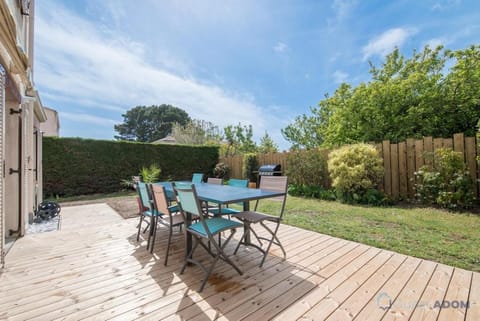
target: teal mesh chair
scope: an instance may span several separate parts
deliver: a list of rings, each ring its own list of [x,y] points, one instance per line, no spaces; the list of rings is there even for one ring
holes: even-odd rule
[[[191,235],[193,239],[193,244],[191,250],[186,255],[184,264],[179,274],[183,274],[188,263],[192,263],[200,267],[204,272],[204,277],[198,292],[201,292],[214,268],[219,259],[221,259],[230,265],[242,276],[242,272],[230,259],[225,252],[225,248],[234,235],[236,229],[244,226],[239,222],[230,220],[219,217],[210,217],[203,211],[195,189],[194,185],[187,187],[173,184],[177,198],[178,204],[186,222],[187,222],[187,214],[199,220],[185,227],[185,232]],[[199,244],[213,257],[213,261],[208,269],[202,262],[193,259],[193,255]],[[214,236],[226,230],[230,230],[230,235],[220,247]],[[212,246],[207,246],[204,241],[208,242]]]
[[[286,258],[286,253],[277,236],[278,229],[282,220],[285,207],[287,194],[288,180],[286,176],[262,176],[260,183],[260,189],[268,190],[285,193],[284,195],[272,198],[269,200],[277,200],[281,201],[279,212],[277,215],[272,215],[259,212],[257,210],[258,205],[261,200],[257,200],[253,211],[247,211],[241,212],[233,216],[244,224],[246,230],[236,248],[234,254],[238,251],[240,244],[242,244],[255,247],[263,253],[263,257],[259,266],[262,267],[272,245],[274,244],[279,246],[285,258]],[[257,224],[263,227],[268,233],[270,237],[260,237],[251,226]],[[250,232],[255,235],[259,243],[258,245],[247,241],[247,233]],[[267,246],[263,248],[262,240],[268,242]]]
[[[239,210],[228,207],[221,207],[220,210],[217,206],[216,208],[212,208],[208,211],[214,215],[234,215],[240,212]],[[249,181],[246,179],[231,179],[228,181],[228,185],[238,187],[247,188],[248,186]]]
[[[202,173],[194,173],[192,176],[192,183],[195,184],[199,184],[203,182],[204,174]]]
[[[155,216],[161,214],[152,208],[151,199],[147,186],[144,182],[137,182],[137,189],[139,196],[140,220],[138,225],[137,240],[138,242],[143,222],[148,223],[143,232],[144,234],[150,225],[151,228]],[[152,229],[150,228],[147,245],[147,250],[149,247],[152,233]]]
[[[180,227],[180,230],[184,222],[183,216],[179,211],[178,205],[170,206],[168,196],[164,186],[156,184],[149,184],[148,188],[152,197],[152,201],[153,209],[158,213],[162,214],[153,216],[153,231],[152,233],[153,237],[152,241],[150,245],[150,252],[153,253],[157,231],[158,224],[161,224],[169,228],[169,232],[166,251],[164,263],[165,267],[167,265],[172,236],[174,227]]]

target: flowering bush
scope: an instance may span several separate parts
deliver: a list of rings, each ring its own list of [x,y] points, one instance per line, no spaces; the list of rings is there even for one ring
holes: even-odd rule
[[[383,193],[376,191],[375,189],[383,176],[383,170],[382,161],[377,151],[373,146],[365,144],[355,144],[342,147],[330,153],[328,163],[328,169],[332,181],[332,185],[335,189],[339,198],[344,201],[351,202],[379,204],[383,203],[387,200]]]
[[[213,171],[213,175],[214,174],[216,178],[228,179],[229,177],[230,172],[230,168],[227,164],[221,163],[217,163]]]
[[[435,151],[432,155],[432,165],[423,166],[419,171],[415,172],[416,182],[415,186],[417,199],[423,203],[430,204],[436,204],[451,209],[467,208],[473,206],[474,198],[473,186],[474,182],[469,174],[461,153],[448,149],[442,148]]]

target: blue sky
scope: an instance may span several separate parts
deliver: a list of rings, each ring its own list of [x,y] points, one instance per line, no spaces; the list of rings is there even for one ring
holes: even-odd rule
[[[461,49],[480,42],[480,2],[472,0],[405,0],[397,1],[375,0],[296,1],[160,0],[93,0],[75,1],[37,0],[35,23],[35,62],[34,79],[44,105],[57,110],[60,116],[61,136],[112,139],[115,134],[113,126],[123,120],[121,115],[136,105],[169,104],[185,109],[192,118],[210,121],[222,128],[230,124],[252,124],[257,141],[267,131],[283,150],[290,146],[282,137],[280,130],[292,122],[297,115],[306,114],[328,93],[332,94],[341,82],[356,84],[369,81],[369,60],[378,65],[396,45],[406,57],[415,49],[420,50],[427,44],[434,46],[441,44],[450,49]]]

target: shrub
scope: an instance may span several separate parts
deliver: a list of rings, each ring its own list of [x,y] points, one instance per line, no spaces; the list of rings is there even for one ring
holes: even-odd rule
[[[332,181],[332,185],[335,189],[340,200],[348,202],[367,203],[376,204],[381,203],[382,199],[386,199],[382,192],[374,193],[371,190],[376,188],[383,176],[383,170],[382,161],[379,156],[378,152],[373,146],[365,144],[355,144],[342,147],[330,153],[328,163],[328,169]]]
[[[242,171],[243,177],[247,179],[252,182],[256,182],[257,177],[255,173],[252,173],[257,170],[259,166],[258,163],[257,155],[254,153],[246,153],[243,158],[243,162]]]
[[[332,189],[327,189],[321,186],[317,186],[297,184],[289,184],[288,190],[288,194],[292,196],[302,196],[306,197],[332,201],[337,199],[335,193]]]
[[[139,174],[142,178],[143,182],[148,183],[150,183],[157,182],[161,172],[161,169],[154,163],[153,163],[148,167],[142,167]]]
[[[217,178],[228,179],[230,174],[230,168],[227,164],[223,163],[217,163],[213,171],[214,176]]]
[[[314,149],[314,150],[291,152],[287,158],[287,169],[286,174],[289,178],[289,182],[295,185],[314,186],[326,188],[331,188],[331,183],[328,171],[327,161],[329,151],[325,149]]]
[[[441,148],[429,155],[432,157],[432,165],[423,166],[420,170],[415,173],[416,181],[415,187],[416,191],[416,196],[419,201],[426,204],[436,204],[451,209],[467,208],[472,206],[474,201],[473,180],[469,174],[461,153],[449,149]]]
[[[162,169],[159,180],[190,180],[193,172],[207,172],[212,170],[218,161],[218,146],[195,146],[160,144],[153,144],[73,138],[43,137],[43,186],[44,198],[60,196],[70,196],[116,192],[125,188],[122,180],[131,180],[132,175],[138,175],[140,169],[154,162]]]

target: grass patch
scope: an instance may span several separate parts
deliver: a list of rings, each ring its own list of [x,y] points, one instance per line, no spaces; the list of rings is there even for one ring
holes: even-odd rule
[[[435,261],[469,270],[480,272],[480,215],[471,213],[454,213],[439,209],[430,208],[375,207],[350,205],[333,202],[289,196],[287,202],[284,223],[325,234],[370,245],[416,257]],[[258,209],[262,211],[275,213],[276,202],[264,202]]]

